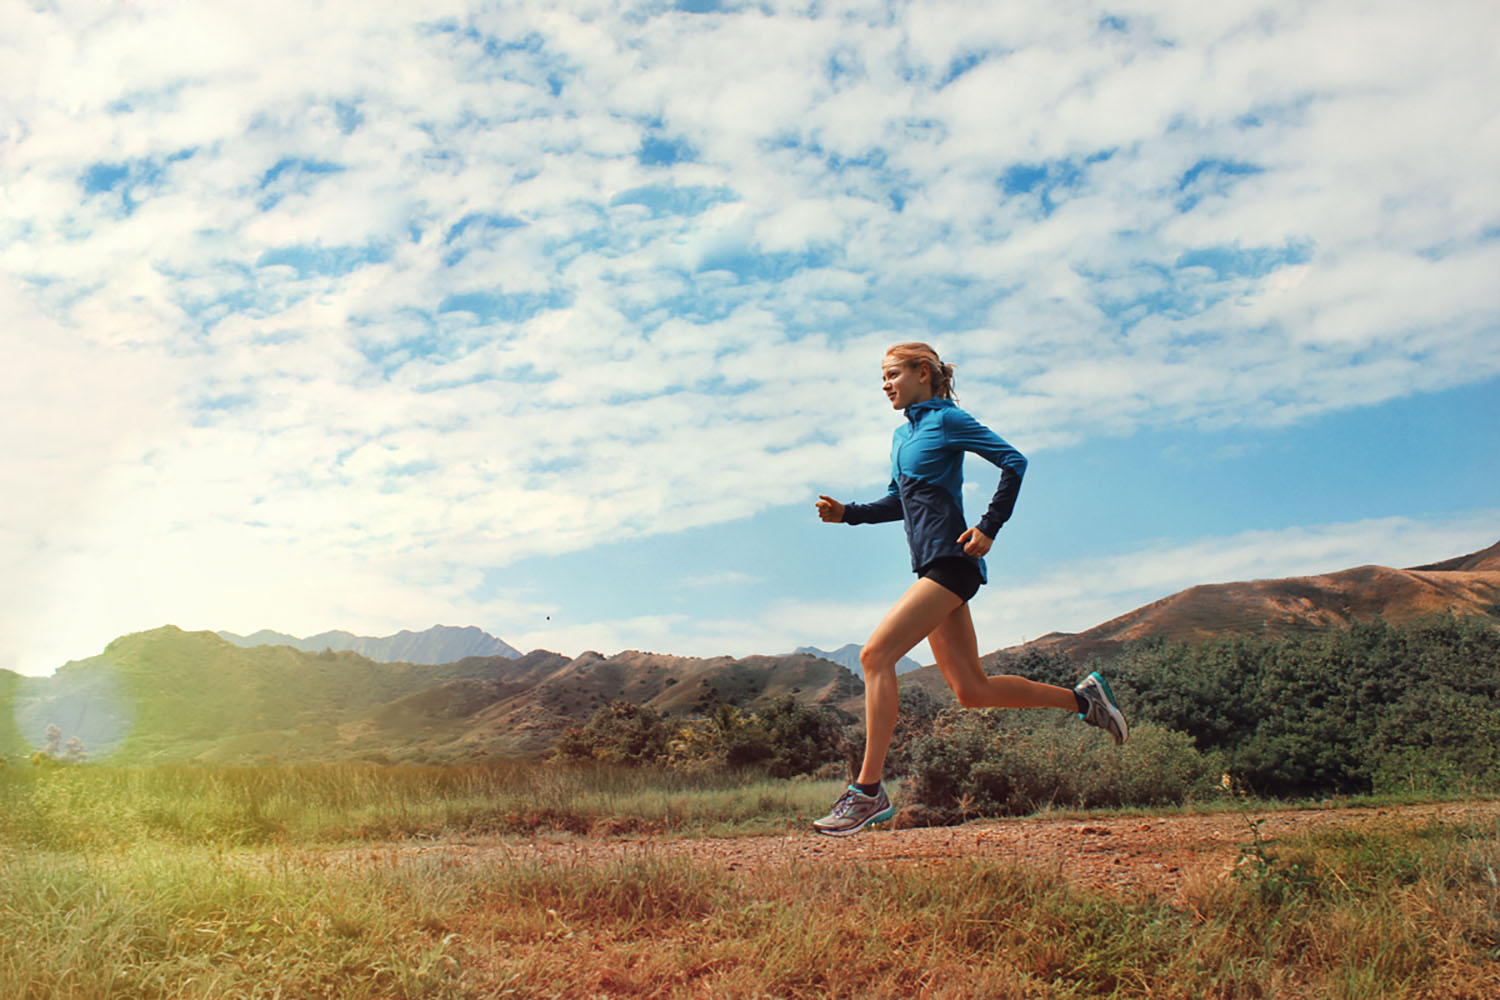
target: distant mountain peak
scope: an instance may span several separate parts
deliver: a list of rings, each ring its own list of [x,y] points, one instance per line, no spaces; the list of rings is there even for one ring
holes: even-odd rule
[[[342,630],[334,630],[303,638],[268,630],[260,630],[246,637],[227,632],[218,632],[219,636],[238,646],[284,645],[307,652],[320,652],[325,649],[353,651],[375,662],[403,662],[430,665],[455,662],[471,657],[503,656],[516,659],[521,653],[496,637],[475,626],[436,625],[421,632],[406,630],[384,637],[358,636]]]
[[[861,644],[849,643],[833,651],[827,651],[811,646],[799,646],[793,654],[806,654],[826,659],[845,667],[862,680],[864,675],[860,661]],[[900,675],[920,668],[921,664],[909,657],[903,656],[896,666],[896,673]]]

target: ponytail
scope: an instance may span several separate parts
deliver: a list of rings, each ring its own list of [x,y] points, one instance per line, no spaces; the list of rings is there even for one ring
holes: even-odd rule
[[[907,342],[891,346],[885,354],[909,366],[921,365],[927,368],[933,389],[935,398],[956,400],[954,393],[954,368],[952,364],[942,362],[934,349],[923,342]]]

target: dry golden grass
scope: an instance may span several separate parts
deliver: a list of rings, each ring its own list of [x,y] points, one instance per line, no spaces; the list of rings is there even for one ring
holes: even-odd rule
[[[141,813],[163,808],[163,776],[28,777],[9,783],[7,804],[30,818],[0,821],[0,920],[0,996],[10,1000],[104,1000],[108,998],[565,998],[1081,998],[1414,998],[1491,1000],[1500,994],[1500,824],[1493,818],[1294,834],[1262,842],[1248,824],[1237,876],[1196,872],[1174,897],[1088,887],[1054,863],[957,857],[938,863],[806,860],[740,867],[642,842],[614,855],[422,852],[318,847],[294,825],[257,847],[191,827],[246,816],[214,806],[255,790],[263,816],[296,819],[285,799],[306,796],[302,807],[360,812],[375,824],[382,811],[413,810],[425,777],[467,800],[488,777],[472,773],[387,775],[407,790],[379,804],[378,777],[352,772],[197,775],[202,803],[179,802],[172,825],[153,825]],[[704,788],[705,809],[725,791]],[[115,820],[129,836],[105,834]],[[59,838],[43,839],[55,817]]]
[[[292,997],[765,998],[1154,997],[1492,998],[1500,986],[1500,891],[1494,878],[1500,859],[1496,829],[1446,826],[1395,834],[1317,835],[1283,845],[1260,872],[1189,885],[1182,903],[1083,888],[1021,862],[955,861],[933,870],[909,865],[790,864],[740,872],[648,849],[615,860],[515,861],[478,866],[442,854],[383,864],[331,863],[329,853],[279,849],[253,853],[135,847],[96,857],[9,851],[0,861],[0,996],[20,998]]]

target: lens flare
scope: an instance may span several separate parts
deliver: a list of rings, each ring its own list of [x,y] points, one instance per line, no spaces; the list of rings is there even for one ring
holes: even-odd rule
[[[121,672],[112,661],[102,657],[65,665],[50,677],[22,678],[15,693],[13,709],[16,731],[29,747],[56,759],[68,761],[96,760],[113,755],[123,748],[135,722],[135,705]]]

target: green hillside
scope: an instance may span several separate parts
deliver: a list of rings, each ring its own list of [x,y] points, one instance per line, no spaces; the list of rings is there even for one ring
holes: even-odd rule
[[[18,689],[26,679],[11,671],[0,669],[0,756],[19,755],[30,750],[29,745],[17,728],[12,707],[15,703]]]
[[[100,655],[67,664],[49,679],[0,675],[0,752],[17,756],[42,747],[49,724],[80,740],[92,758],[131,761],[202,759],[219,761],[369,759],[451,760],[534,753],[547,749],[562,730],[616,699],[651,705],[669,714],[689,714],[722,703],[754,708],[788,693],[810,703],[855,706],[863,688],[843,667],[811,656],[694,659],[631,651],[607,658],[593,652],[571,659],[541,649],[520,657],[475,657],[446,664],[377,663],[351,652],[306,652],[287,646],[239,646],[211,632],[187,632],[168,626],[115,639]]]
[[[240,648],[209,632],[188,632],[169,626],[114,639],[100,655],[65,665],[51,678],[22,678],[6,696],[25,745],[35,748],[47,724],[57,725],[65,735],[81,738],[91,755],[130,760],[191,757],[216,747],[253,745],[255,753],[270,753],[278,746],[307,755],[327,754],[337,748],[337,727],[364,712],[413,692],[454,681],[498,678],[512,661],[504,657],[472,659],[444,665],[376,664],[354,653],[305,653],[284,646]]]

